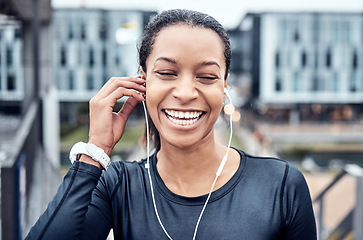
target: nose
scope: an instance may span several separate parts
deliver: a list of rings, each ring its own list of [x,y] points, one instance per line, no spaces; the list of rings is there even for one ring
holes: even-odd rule
[[[189,76],[183,76],[185,77],[180,77],[176,83],[176,85],[173,90],[173,96],[183,102],[186,102],[191,101],[197,98],[198,96],[198,92],[195,86],[193,79],[193,77]]]

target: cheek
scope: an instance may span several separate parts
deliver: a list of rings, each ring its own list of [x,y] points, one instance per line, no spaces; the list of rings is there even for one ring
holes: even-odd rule
[[[222,89],[224,88],[216,87],[214,88],[209,88],[205,90],[207,91],[203,91],[203,96],[205,96],[205,99],[206,101],[210,106],[213,110],[220,111],[223,107],[224,100],[225,96],[223,91]]]
[[[212,109],[216,109],[214,110],[219,114],[221,111],[223,107],[224,96],[223,94],[220,94],[216,95],[212,96],[214,97],[209,97],[208,102],[209,102]]]
[[[157,113],[157,108],[159,103],[161,102],[164,97],[164,94],[162,93],[166,90],[163,90],[161,85],[156,83],[153,81],[148,79],[146,82],[146,103],[148,110],[149,114],[153,120]]]
[[[148,83],[146,86],[146,102],[148,109],[150,109],[154,107],[156,98],[155,92],[152,87],[148,86],[150,85]]]

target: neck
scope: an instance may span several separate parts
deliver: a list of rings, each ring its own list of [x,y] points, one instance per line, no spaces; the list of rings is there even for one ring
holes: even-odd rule
[[[162,142],[160,150],[157,155],[158,162],[157,163],[157,169],[164,182],[169,189],[175,193],[186,196],[196,196],[208,193],[211,185],[216,175],[216,172],[226,152],[227,148],[214,140],[213,134],[207,139],[205,139],[198,144],[182,148],[165,143]]]

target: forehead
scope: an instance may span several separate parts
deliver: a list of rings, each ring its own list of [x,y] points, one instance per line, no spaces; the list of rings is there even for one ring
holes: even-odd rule
[[[210,29],[202,27],[191,26],[183,24],[179,24],[166,27],[159,32],[154,41],[151,54],[150,54],[149,58],[162,55],[176,57],[184,55],[194,56],[198,58],[216,58],[223,63],[225,62],[224,55],[224,45],[219,35],[214,31]]]

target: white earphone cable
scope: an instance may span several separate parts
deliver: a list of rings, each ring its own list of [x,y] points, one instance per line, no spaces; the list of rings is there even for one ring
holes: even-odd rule
[[[153,185],[151,177],[150,168],[151,168],[150,165],[149,155],[150,151],[149,136],[149,128],[147,112],[145,104],[145,101],[142,101],[143,106],[145,115],[146,129],[147,147],[146,145],[147,151],[147,163],[145,167],[147,168],[150,185],[152,198],[154,209],[156,216],[160,225],[164,232],[170,240],[172,240],[171,236],[169,235],[164,226],[161,220],[157,210],[155,198],[154,194]]]
[[[232,112],[229,119],[230,125],[230,134],[226,153],[222,160],[222,161],[216,173],[216,176],[212,185],[209,193],[205,203],[198,219],[195,229],[193,237],[193,240],[195,240],[197,232],[202,216],[212,194],[214,186],[223,169],[228,157],[229,149],[230,149],[233,131],[232,126]],[[231,105],[232,103],[231,99],[228,93],[226,87],[225,89],[225,93]]]

